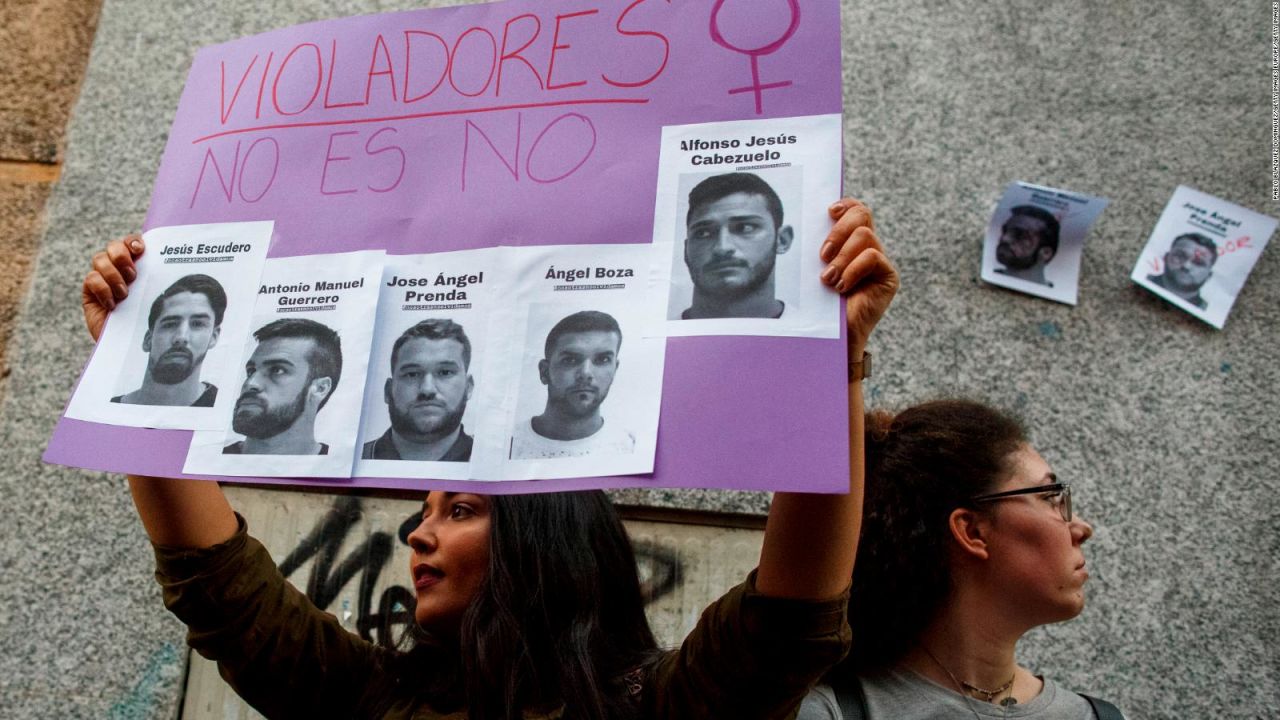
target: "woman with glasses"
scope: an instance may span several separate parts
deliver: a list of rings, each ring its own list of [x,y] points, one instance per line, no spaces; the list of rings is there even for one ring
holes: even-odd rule
[[[883,412],[869,414],[866,427],[866,505],[849,604],[854,646],[850,654],[805,701],[800,719],[859,718],[906,720],[998,717],[1076,720],[1121,717],[1113,706],[1072,693],[1016,663],[1016,644],[1026,632],[1037,626],[1071,619],[1082,611],[1088,573],[1082,546],[1092,535],[1091,525],[1072,513],[1070,485],[1060,482],[1048,464],[1029,443],[1019,422],[989,407],[969,401],[947,400],[918,405],[894,416]]]

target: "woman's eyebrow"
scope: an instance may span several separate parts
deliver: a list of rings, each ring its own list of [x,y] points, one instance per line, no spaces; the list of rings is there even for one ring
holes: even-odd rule
[[[435,493],[440,495],[446,503],[450,499],[458,494],[457,492],[438,491],[434,491]],[[425,517],[429,508],[428,503],[430,493],[427,498],[424,498],[422,508],[422,513]]]

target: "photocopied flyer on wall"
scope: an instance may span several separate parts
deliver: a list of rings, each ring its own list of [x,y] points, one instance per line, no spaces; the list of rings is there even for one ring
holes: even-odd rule
[[[842,492],[848,487],[847,428],[846,356],[838,295],[821,284],[818,248],[832,224],[825,209],[840,196],[842,145],[841,4],[835,0],[765,3],[692,0],[584,5],[576,0],[510,0],[321,20],[195,49],[157,173],[144,229],[209,228],[179,244],[247,244],[254,249],[232,265],[153,262],[171,241],[153,240],[131,298],[123,303],[73,401],[51,436],[46,461],[104,471],[308,487],[476,489],[495,493],[631,487]],[[219,322],[215,289],[186,275],[207,275],[223,287],[227,305]],[[789,427],[787,440],[762,446],[763,427]],[[742,378],[788,393],[742,392]],[[336,295],[336,301],[312,306],[304,298]],[[153,305],[166,321],[146,327]],[[310,291],[262,290],[311,283]],[[635,277],[596,274],[624,268]]]
[[[1164,209],[1131,275],[1134,282],[1195,317],[1221,330],[1229,313],[1253,268],[1277,227],[1277,220],[1187,186],[1179,186]]]
[[[1065,190],[1015,181],[1007,187],[991,217],[983,246],[981,276],[984,282],[1071,305],[1077,304],[1080,268],[1086,238],[1090,229],[1110,201],[1106,199]]]

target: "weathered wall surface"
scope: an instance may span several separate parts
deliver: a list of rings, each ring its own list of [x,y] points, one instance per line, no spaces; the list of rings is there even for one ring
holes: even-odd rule
[[[0,399],[4,393],[9,370],[6,349],[17,321],[19,305],[26,292],[44,216],[44,207],[61,169],[65,127],[79,89],[95,27],[101,0],[8,0],[0,6],[0,124],[0,246],[8,250],[0,256]]]
[[[1280,209],[1270,198],[1270,3],[1134,2],[905,2],[845,1],[846,185],[877,209],[880,229],[903,272],[904,289],[874,342],[878,372],[867,388],[872,405],[900,406],[939,394],[972,394],[1021,411],[1058,474],[1074,484],[1080,512],[1092,522],[1090,605],[1079,620],[1034,632],[1022,645],[1023,662],[1071,687],[1112,698],[1134,717],[1265,717],[1279,714],[1280,473],[1272,450],[1280,439],[1275,413],[1280,290],[1274,250],[1264,255],[1224,331],[1216,332],[1129,283],[1128,274],[1169,193],[1181,182],[1273,215]],[[13,369],[0,432],[0,492],[7,507],[0,593],[0,717],[170,718],[177,713],[185,654],[181,629],[159,610],[148,556],[121,479],[40,465],[39,452],[90,348],[75,305],[85,260],[108,236],[138,227],[192,50],[199,45],[324,16],[395,9],[409,2],[258,3],[236,0],[207,5],[112,0],[106,4],[36,270],[10,354]],[[1103,195],[1114,201],[1088,239],[1079,305],[1072,308],[983,286],[977,278],[982,230],[1001,187],[1015,178]],[[760,512],[763,496],[658,491],[621,494],[628,502]]]

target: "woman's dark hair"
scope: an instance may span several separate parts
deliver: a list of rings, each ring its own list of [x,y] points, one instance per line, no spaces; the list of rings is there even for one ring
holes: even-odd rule
[[[853,648],[848,658],[830,673],[829,680],[839,685],[851,675],[872,672],[892,666],[915,645],[927,624],[933,619],[952,590],[949,562],[949,516],[954,509],[966,505],[968,498],[989,491],[1007,469],[1007,456],[1027,440],[1020,421],[985,405],[967,400],[941,400],[918,405],[895,415],[883,411],[868,413],[866,427],[866,494],[865,509],[852,586],[849,617],[853,630]]]
[[[618,720],[635,717],[638,705],[627,691],[624,675],[656,658],[657,645],[645,614],[634,553],[626,531],[612,504],[601,491],[492,496],[488,576],[461,621],[459,648],[448,649],[421,644],[412,654],[433,666],[426,678],[426,694],[438,711],[467,708],[471,720],[519,720],[523,709],[551,710],[564,705],[566,720]],[[438,661],[453,655],[451,672],[441,673]]]

